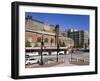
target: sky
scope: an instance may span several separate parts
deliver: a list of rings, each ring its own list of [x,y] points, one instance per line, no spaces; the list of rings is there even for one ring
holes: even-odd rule
[[[45,23],[48,24],[56,25],[59,24],[61,32],[62,31],[64,31],[66,29],[73,29],[84,30],[89,32],[89,15],[80,15],[76,14],[78,15],[72,14],[58,14],[44,13],[40,13],[26,12],[25,15],[25,17],[29,16],[27,15],[32,16],[32,19],[35,19]]]

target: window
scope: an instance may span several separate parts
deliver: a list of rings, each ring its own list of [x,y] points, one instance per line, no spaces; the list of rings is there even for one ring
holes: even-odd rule
[[[45,38],[44,42],[48,42],[48,38]]]
[[[52,37],[51,39],[51,43],[54,43],[54,39]]]
[[[25,43],[25,47],[31,47],[31,42],[27,40]]]
[[[37,39],[37,42],[41,42],[41,38],[39,36]]]

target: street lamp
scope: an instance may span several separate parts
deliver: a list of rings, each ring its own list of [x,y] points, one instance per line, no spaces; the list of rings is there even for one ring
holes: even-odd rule
[[[41,45],[41,53],[40,51],[41,55],[41,61],[40,65],[43,65],[43,55],[42,55],[44,43],[43,40],[43,35],[42,33]]]
[[[57,61],[58,63],[58,58],[59,46],[59,25],[56,25],[55,30],[55,43],[57,47]]]

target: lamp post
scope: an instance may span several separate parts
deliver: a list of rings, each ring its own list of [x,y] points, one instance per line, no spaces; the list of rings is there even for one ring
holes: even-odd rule
[[[59,46],[59,25],[56,25],[55,30],[55,43],[57,47],[57,61],[58,63],[58,58]]]
[[[43,65],[43,55],[42,55],[44,43],[43,40],[43,35],[42,33],[41,45],[41,53],[40,51],[41,55],[41,61],[40,65]]]

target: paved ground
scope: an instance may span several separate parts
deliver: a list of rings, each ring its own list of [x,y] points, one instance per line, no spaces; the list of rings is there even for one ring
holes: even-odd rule
[[[76,52],[71,55],[72,54],[64,55],[59,55],[58,59],[59,61],[60,62],[56,62],[57,57],[55,56],[57,55],[47,55],[43,56],[45,60],[46,59],[53,59],[53,61],[49,61],[44,65],[40,65],[36,64],[28,65],[24,66],[27,68],[32,68],[45,67],[56,67],[61,66],[59,67],[65,66],[69,66],[82,65],[89,65],[89,52],[82,52],[78,51]],[[36,56],[32,57],[35,58],[40,59],[40,56]]]
[[[26,68],[38,68],[47,67],[51,67],[65,63],[63,62],[53,62],[55,63],[51,63],[43,65],[34,64],[32,65],[26,66]]]
[[[80,51],[77,52],[72,54],[72,60],[71,58],[71,54],[67,55],[66,56],[66,61],[62,64],[56,65],[57,67],[60,66],[69,66],[82,65],[89,65],[89,52],[78,52]]]

